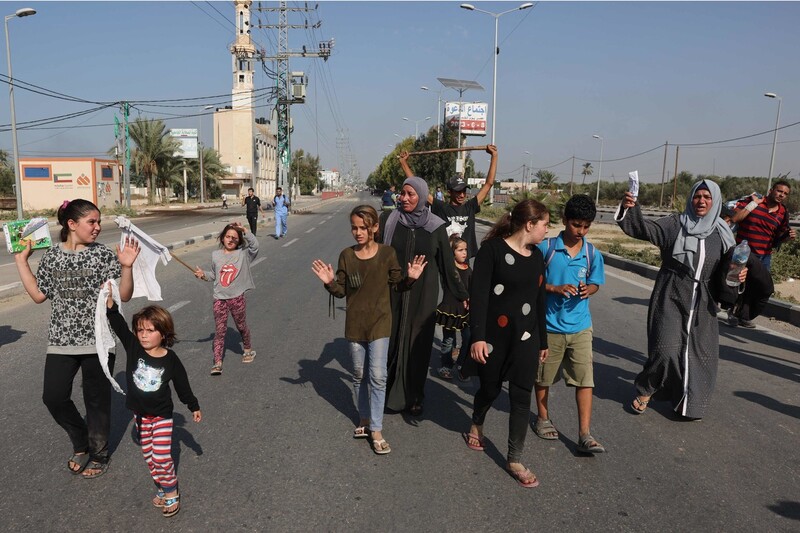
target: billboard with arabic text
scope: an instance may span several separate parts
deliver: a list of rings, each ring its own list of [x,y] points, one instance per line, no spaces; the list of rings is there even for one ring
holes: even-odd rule
[[[465,135],[474,135],[485,136],[488,111],[488,104],[481,102],[446,102],[445,107],[445,121],[448,127],[458,131],[459,125],[459,114],[461,117],[461,132]],[[461,113],[459,113],[459,105],[461,108]]]

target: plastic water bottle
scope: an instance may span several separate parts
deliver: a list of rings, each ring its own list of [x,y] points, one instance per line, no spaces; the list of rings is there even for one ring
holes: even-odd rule
[[[577,276],[578,282],[578,288],[579,292],[576,296],[580,297],[580,293],[586,285],[587,270],[585,267],[581,267],[578,272]]]
[[[734,248],[730,265],[726,278],[727,286],[736,287],[740,286],[739,275],[746,264],[750,254],[750,249],[746,240],[744,240]]]

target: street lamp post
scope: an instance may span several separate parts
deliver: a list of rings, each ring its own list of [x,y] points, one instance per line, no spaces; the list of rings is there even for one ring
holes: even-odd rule
[[[10,114],[11,122],[15,180],[17,213],[17,219],[23,219],[23,210],[18,146],[16,126],[14,92],[13,94],[14,84],[12,71],[10,46],[8,26],[8,22],[10,18],[31,16],[36,14],[36,10],[29,8],[21,8],[11,15],[7,15],[4,20],[6,45],[7,51],[7,65],[9,84]]]
[[[527,173],[528,174],[527,178],[527,182],[524,181],[523,186],[523,188],[526,192],[528,188],[527,185],[532,182],[532,162],[533,156],[531,152],[527,150],[524,151],[525,154],[530,156],[530,162]]]
[[[415,126],[415,141],[418,137],[418,126],[420,122],[424,122],[425,121],[430,120],[431,116],[429,116],[422,119],[416,120],[412,120],[406,117],[401,118],[405,121],[414,122]]]
[[[493,56],[494,57],[492,95],[492,115],[491,144],[495,145],[496,117],[496,92],[497,70],[497,56],[499,55],[498,42],[498,29],[499,19],[501,16],[514,11],[527,9],[535,5],[530,2],[526,2],[513,9],[508,10],[500,13],[495,13],[479,9],[469,3],[461,4],[460,7],[467,10],[480,12],[494,17],[495,21],[494,46]],[[493,202],[494,196],[494,187],[490,191],[490,202]]]
[[[768,180],[768,187],[767,192],[771,189],[772,175],[773,173],[777,139],[780,117],[782,98],[774,93],[769,92],[764,94],[764,96],[778,100],[778,108],[776,122],[773,139],[772,151],[769,169]]]
[[[600,140],[601,145],[600,150],[600,156],[598,172],[598,176],[596,192],[596,196],[595,205],[599,204],[599,199],[600,185],[602,174],[603,150],[604,142],[604,138],[601,136],[596,134],[591,137]]]
[[[437,93],[437,148],[441,147],[440,146],[441,136],[441,126],[443,121],[441,111],[441,89]],[[426,91],[430,91],[430,88],[426,86],[421,86],[420,89]]]
[[[205,194],[204,173],[204,158],[203,154],[201,137],[202,123],[202,113],[199,120],[198,135],[199,160],[200,180],[200,204],[204,203]],[[213,108],[215,106],[209,105],[202,107],[203,111],[208,110]]]

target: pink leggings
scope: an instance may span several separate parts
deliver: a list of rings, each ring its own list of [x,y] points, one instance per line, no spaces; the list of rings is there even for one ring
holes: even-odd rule
[[[241,335],[245,351],[251,348],[250,330],[246,322],[246,301],[244,293],[239,296],[231,299],[223,300],[216,299],[213,304],[213,308],[215,323],[215,335],[213,344],[214,358],[214,364],[221,363],[223,359],[226,333],[228,312],[232,315],[237,329]]]

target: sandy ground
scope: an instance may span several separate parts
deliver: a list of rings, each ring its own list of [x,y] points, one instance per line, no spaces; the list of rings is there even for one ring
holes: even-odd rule
[[[638,250],[646,248],[650,248],[655,251],[658,250],[654,246],[646,242],[633,239],[625,235],[618,226],[609,224],[594,224],[591,229],[588,236],[591,242],[603,249],[612,242],[617,242],[626,248],[634,250]],[[778,299],[787,300],[789,296],[796,301],[800,301],[800,281],[792,280],[776,284],[776,294],[773,296]]]

